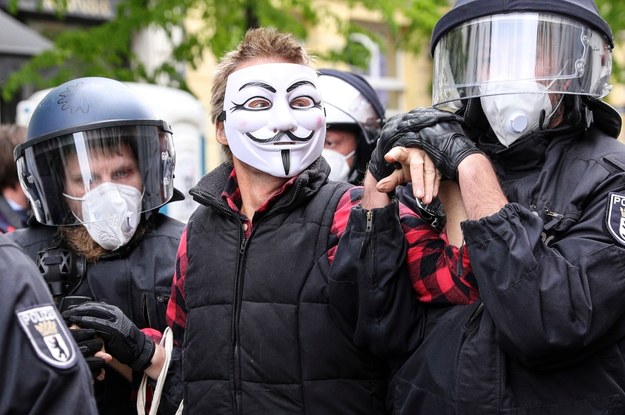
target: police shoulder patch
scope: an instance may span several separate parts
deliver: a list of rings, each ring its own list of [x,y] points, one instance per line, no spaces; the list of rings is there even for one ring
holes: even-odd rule
[[[71,335],[53,305],[42,305],[16,312],[20,325],[29,339],[38,357],[46,363],[52,366],[63,369],[71,367],[76,364],[77,359],[75,349],[72,345]]]
[[[606,224],[610,233],[616,241],[622,245],[625,245],[625,195],[611,192],[609,196],[606,219]]]

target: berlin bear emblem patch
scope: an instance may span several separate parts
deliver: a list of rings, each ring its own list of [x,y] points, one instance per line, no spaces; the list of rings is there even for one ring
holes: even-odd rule
[[[67,328],[62,321],[53,305],[47,305],[43,306],[38,306],[17,312],[16,314],[22,328],[28,337],[39,358],[48,364],[55,367],[63,369],[73,366],[76,362],[76,354]]]
[[[625,195],[621,195],[616,193],[610,193],[610,196],[607,209],[606,223],[608,229],[611,234],[620,244],[625,245]]]

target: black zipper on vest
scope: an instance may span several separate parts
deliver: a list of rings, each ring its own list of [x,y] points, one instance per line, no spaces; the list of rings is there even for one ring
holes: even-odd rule
[[[240,223],[241,236],[241,240],[237,268],[237,274],[235,277],[235,285],[234,290],[235,296],[233,306],[232,326],[233,340],[232,352],[233,390],[233,403],[236,414],[242,414],[241,400],[242,390],[241,378],[239,322],[242,298],[243,282],[243,271],[246,246],[248,240],[245,236],[245,232],[243,229],[243,222]]]
[[[362,242],[359,254],[359,258],[363,258],[364,256],[370,240],[373,224],[373,214],[371,210],[365,210],[366,220],[366,225],[365,236]]]

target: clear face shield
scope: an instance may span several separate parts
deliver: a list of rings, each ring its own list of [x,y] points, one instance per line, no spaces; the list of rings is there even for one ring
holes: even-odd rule
[[[142,125],[114,126],[79,132],[48,138],[30,140],[16,149],[17,166],[21,184],[30,200],[37,220],[45,225],[85,225],[102,222],[109,223],[121,232],[134,233],[142,212],[154,210],[169,201],[173,194],[173,175],[175,164],[175,154],[170,129],[164,122],[149,121]]]
[[[465,23],[447,33],[435,47],[434,60],[433,105],[440,108],[455,111],[461,108],[462,100],[479,97],[509,94],[567,94],[584,95],[601,98],[611,90],[608,82],[611,70],[611,49],[606,39],[598,32],[569,18],[543,13],[511,13],[478,18]]]

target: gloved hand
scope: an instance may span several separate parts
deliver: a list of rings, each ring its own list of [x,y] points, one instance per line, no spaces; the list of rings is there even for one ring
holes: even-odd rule
[[[70,332],[78,346],[79,350],[86,361],[92,374],[92,378],[95,379],[99,376],[106,365],[106,363],[104,359],[94,356],[95,353],[101,350],[104,346],[104,342],[100,339],[96,338],[96,331],[92,329],[70,329]]]
[[[472,153],[482,153],[465,134],[461,125],[463,121],[462,117],[456,114],[431,108],[415,108],[409,112],[391,117],[382,129],[377,145],[372,154],[368,168],[372,174],[378,181],[392,174],[396,167],[384,161],[384,155],[393,148],[400,146],[410,148],[418,147],[424,149],[441,173],[443,179],[457,179],[457,167],[463,159]]]
[[[101,302],[87,302],[63,312],[62,314],[66,321],[77,324],[82,328],[90,328],[95,330],[103,339],[106,347],[106,351],[122,363],[129,365],[135,371],[143,371],[150,365],[152,357],[155,351],[155,345],[151,338],[144,334],[118,307]]]

